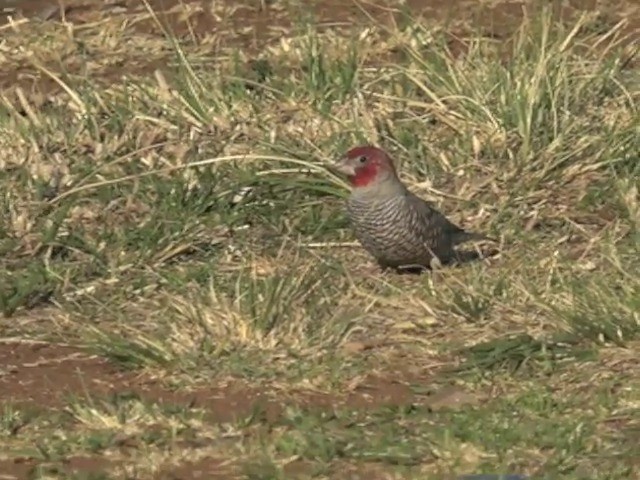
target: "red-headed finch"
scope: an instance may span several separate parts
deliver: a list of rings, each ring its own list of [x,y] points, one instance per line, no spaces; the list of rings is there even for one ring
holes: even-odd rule
[[[451,222],[426,201],[411,193],[398,177],[392,160],[386,152],[373,146],[361,146],[349,150],[333,168],[347,177],[353,189],[347,203],[347,212],[356,237],[361,244],[377,261],[382,268],[393,268],[398,269],[427,267],[432,268],[456,259],[455,245],[472,240],[492,240],[484,235],[466,231]]]

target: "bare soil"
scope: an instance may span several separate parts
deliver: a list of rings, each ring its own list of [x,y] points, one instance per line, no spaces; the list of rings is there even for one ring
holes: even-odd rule
[[[70,395],[94,398],[125,392],[134,394],[147,401],[169,404],[187,404],[207,409],[215,421],[222,422],[230,421],[249,414],[256,405],[262,405],[268,417],[275,418],[286,403],[274,399],[280,396],[277,389],[257,389],[232,379],[215,380],[213,386],[191,390],[174,391],[162,386],[161,380],[151,378],[147,375],[120,369],[104,359],[72,347],[41,343],[0,343],[0,399],[3,403],[56,409],[64,406]],[[414,400],[411,390],[403,383],[407,380],[415,381],[415,376],[407,374],[404,378],[389,374],[389,378],[373,376],[364,379],[339,398],[321,394],[300,392],[296,397],[296,403],[328,408],[340,404],[359,408],[374,407],[382,405],[408,405]]]
[[[232,379],[212,380],[212,387],[176,391],[162,385],[161,381],[142,374],[120,369],[106,360],[73,347],[43,343],[0,343],[0,404],[56,411],[64,407],[72,396],[95,400],[115,394],[132,394],[144,401],[168,405],[186,405],[206,409],[208,419],[215,422],[231,422],[247,416],[259,409],[263,418],[268,424],[276,422],[286,407],[292,405],[326,409],[343,406],[359,409],[375,408],[381,406],[400,406],[413,404],[417,400],[405,381],[415,382],[417,377],[407,372],[404,379],[401,372],[390,373],[388,377],[373,376],[363,379],[356,385],[345,385],[345,394],[337,396],[301,391],[284,395],[275,387],[254,388],[241,381]],[[191,464],[185,464],[165,473],[159,478],[176,479],[211,478],[211,472],[218,472],[221,478],[228,473],[220,459],[205,458]],[[81,472],[85,474],[105,471],[116,466],[102,456],[73,457],[63,465],[66,474]],[[26,478],[36,468],[46,468],[47,462],[25,457],[0,461],[0,473],[16,479]]]
[[[0,0],[0,29],[11,28],[7,21],[63,21],[76,25],[96,25],[108,18],[117,21],[128,20],[135,33],[162,38],[164,28],[178,38],[189,38],[196,42],[207,36],[216,35],[215,49],[238,46],[250,55],[259,55],[261,49],[291,30],[294,19],[274,2],[244,2],[243,6],[231,2],[209,2],[202,0],[148,0],[157,17],[151,15],[143,3],[137,0],[123,0],[102,2],[86,0],[67,0],[59,3],[48,0]],[[409,0],[406,5],[409,11],[437,23],[446,23],[451,35],[452,51],[457,52],[462,46],[461,38],[472,29],[494,38],[506,38],[537,3],[533,1],[505,1],[479,6],[475,0]],[[316,0],[310,4],[319,29],[349,29],[355,24],[377,23],[391,25],[401,21],[403,13],[394,0],[378,0],[374,2],[341,2],[337,0]],[[629,23],[624,32],[632,35],[628,41],[633,41],[640,30],[640,9],[627,0],[610,0],[606,2],[594,0],[572,0],[567,2],[554,1],[559,17],[566,19],[597,8],[604,33],[608,27],[624,17]],[[12,70],[0,72],[0,89],[20,84],[24,90],[48,93],[61,89],[58,84],[28,64]],[[153,57],[126,62],[126,67],[119,65],[108,65],[100,71],[94,80],[108,84],[120,81],[123,75],[148,75],[167,64],[162,58]],[[82,73],[83,64],[65,60],[63,71],[69,74]],[[45,65],[55,71],[61,70],[59,65]]]

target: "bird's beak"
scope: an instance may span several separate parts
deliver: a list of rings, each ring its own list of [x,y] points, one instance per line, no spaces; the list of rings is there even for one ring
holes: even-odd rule
[[[332,171],[351,177],[355,175],[355,168],[348,162],[342,159],[329,166]]]

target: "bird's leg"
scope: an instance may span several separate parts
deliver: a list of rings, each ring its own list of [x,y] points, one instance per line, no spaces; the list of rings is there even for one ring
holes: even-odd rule
[[[429,263],[429,268],[433,271],[439,270],[442,266],[443,264],[439,257],[435,255],[433,255]]]

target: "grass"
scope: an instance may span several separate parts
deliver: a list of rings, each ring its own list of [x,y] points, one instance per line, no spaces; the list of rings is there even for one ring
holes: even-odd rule
[[[0,416],[0,444],[5,458],[26,455],[40,463],[40,478],[59,475],[65,459],[102,454],[110,462],[108,478],[147,478],[178,465],[214,459],[222,471],[249,478],[346,478],[351,471],[397,478],[439,478],[465,472],[513,472],[552,478],[623,479],[638,473],[639,378],[634,353],[640,344],[639,159],[638,72],[619,24],[597,29],[602,18],[588,14],[562,24],[546,9],[524,20],[508,42],[497,43],[472,31],[463,52],[451,52],[443,27],[414,19],[399,26],[320,31],[312,24],[300,25],[255,56],[240,49],[205,57],[206,42],[148,39],[113,23],[71,32],[56,24],[37,25],[39,36],[8,35],[6,47],[31,52],[10,60],[27,64],[62,86],[60,93],[43,99],[17,86],[0,97],[0,302],[3,336],[62,342],[85,348],[121,367],[160,381],[169,389],[184,391],[236,379],[264,392],[282,408],[278,415],[257,411],[226,422],[209,416],[204,406],[163,404],[134,397],[94,398],[90,391],[68,401],[65,411],[30,413],[8,404]],[[392,152],[408,185],[466,226],[502,239],[498,258],[417,277],[380,274],[353,240],[341,208],[347,185],[325,167],[351,145],[372,142]],[[96,74],[82,75],[46,55],[65,50],[91,73],[143,52],[167,66],[151,75],[128,74],[126,81],[105,82]],[[395,381],[414,392],[409,400],[354,405],[353,400],[375,378],[388,379],[380,398]],[[426,388],[435,392],[451,386],[481,399],[458,407],[452,399],[442,410],[430,408]],[[323,405],[302,401],[309,392],[329,398]],[[29,321],[46,307],[46,321]],[[124,47],[136,40],[138,52]]]

